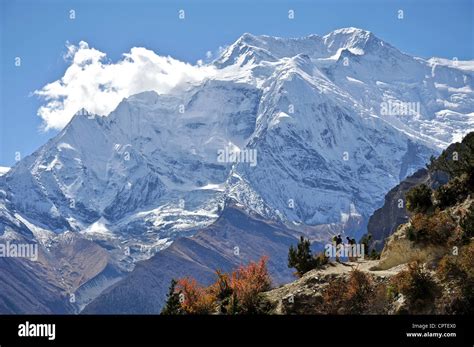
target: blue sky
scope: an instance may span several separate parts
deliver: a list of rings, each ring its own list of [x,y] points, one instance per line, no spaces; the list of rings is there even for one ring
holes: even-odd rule
[[[14,166],[16,151],[23,156],[30,154],[54,135],[57,131],[41,132],[40,128],[42,120],[36,115],[38,108],[45,102],[31,93],[62,76],[69,64],[62,58],[66,52],[66,41],[75,44],[82,40],[106,54],[109,59],[116,61],[133,46],[147,47],[160,55],[170,55],[174,58],[193,63],[204,58],[207,51],[216,51],[218,47],[230,44],[244,32],[289,37],[294,37],[312,34],[324,34],[337,28],[353,26],[369,30],[401,50],[416,56],[428,57],[435,56],[464,60],[474,58],[473,26],[474,0],[422,0],[394,1],[387,0],[267,1],[219,1],[215,0],[163,1],[86,0],[70,1],[48,0],[30,0],[24,1],[0,0],[0,32],[1,50],[0,81],[0,166]],[[186,19],[180,21],[177,14],[180,9],[186,10]],[[289,8],[295,10],[295,19],[290,21],[287,17]],[[399,9],[404,10],[404,20],[399,20],[396,14]],[[69,12],[73,8],[77,17],[73,20],[69,19]],[[15,67],[15,57],[21,57],[21,67]]]

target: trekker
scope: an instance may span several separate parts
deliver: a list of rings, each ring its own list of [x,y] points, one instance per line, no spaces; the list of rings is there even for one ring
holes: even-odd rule
[[[347,236],[346,238],[347,240],[347,247],[349,248],[348,251],[349,257],[348,255],[349,261],[356,261],[356,257],[354,255],[355,249],[354,247],[355,243],[355,239],[351,239],[351,238]]]
[[[338,260],[337,253],[337,237],[335,234],[332,238],[332,248],[335,253],[336,251],[336,261]]]
[[[342,238],[340,234],[338,234],[336,240],[336,261],[339,262],[339,253],[342,246],[343,248],[342,242],[343,244]]]

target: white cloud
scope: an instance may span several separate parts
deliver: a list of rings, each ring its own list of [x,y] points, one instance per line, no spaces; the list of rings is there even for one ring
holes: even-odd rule
[[[83,107],[91,112],[102,115],[106,115],[115,109],[121,100],[131,95],[145,91],[153,90],[159,93],[166,93],[187,83],[198,82],[214,76],[217,71],[212,66],[188,64],[169,57],[158,56],[153,51],[140,47],[133,47],[129,53],[123,54],[123,58],[115,63],[108,61],[105,53],[92,48],[85,42],[81,41],[78,46],[67,44],[66,60],[71,62],[62,78],[46,85],[40,89],[35,91],[35,94],[43,98],[47,102],[38,109],[38,115],[44,120],[44,129],[61,129],[67,124],[75,113]]]

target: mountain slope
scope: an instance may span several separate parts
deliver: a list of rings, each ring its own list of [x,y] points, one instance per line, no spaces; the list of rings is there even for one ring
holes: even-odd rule
[[[215,280],[215,270],[228,271],[251,260],[257,260],[263,255],[269,255],[269,269],[276,284],[287,282],[292,279],[292,271],[286,267],[287,249],[297,241],[299,233],[287,229],[281,225],[270,225],[257,216],[249,216],[238,207],[232,205],[227,207],[217,221],[188,238],[181,238],[175,241],[171,246],[157,254],[148,260],[138,263],[135,269],[125,278],[100,295],[84,309],[83,314],[116,314],[159,313],[164,304],[171,279],[188,276],[197,277],[202,284],[209,284]]]
[[[372,235],[372,246],[381,251],[387,238],[396,231],[399,226],[409,221],[409,213],[406,208],[406,195],[410,189],[421,184],[425,184],[432,189],[436,189],[445,184],[449,181],[450,175],[437,167],[441,159],[432,159],[426,168],[421,169],[414,174],[405,179],[387,193],[384,204],[381,208],[377,209],[369,219],[367,227],[367,232]],[[461,142],[453,143],[442,152],[444,157],[452,158],[459,154],[459,146],[463,146],[472,136],[472,132]]]
[[[0,312],[3,314],[65,314],[74,312],[73,306],[69,304],[67,295],[59,286],[55,285],[55,281],[50,278],[50,274],[36,262],[24,261],[16,259],[10,259],[1,257],[0,260],[0,281],[1,285],[0,298]]]
[[[369,230],[374,232],[375,246],[384,245],[380,260],[359,259],[355,262],[330,263],[323,268],[309,271],[298,280],[264,293],[264,297],[275,305],[271,313],[282,314],[421,314],[472,314],[474,306],[473,294],[474,278],[473,272],[474,232],[474,132],[469,134],[459,143],[452,144],[437,158],[432,159],[427,169],[422,169],[399,184],[387,194],[385,206],[374,213],[369,222]],[[429,198],[415,209],[411,204],[404,222],[400,216],[402,209],[397,206],[399,197],[404,201],[408,191],[414,202],[414,186],[426,185]]]

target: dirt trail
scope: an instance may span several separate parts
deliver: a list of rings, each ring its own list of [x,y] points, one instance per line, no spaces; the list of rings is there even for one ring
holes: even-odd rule
[[[386,270],[372,270],[378,266],[379,260],[359,260],[355,262],[340,262],[332,261],[322,269],[318,269],[312,270],[306,273],[301,277],[292,282],[271,290],[266,293],[267,298],[278,303],[278,307],[277,312],[282,310],[282,301],[288,300],[289,297],[299,297],[305,299],[297,299],[302,302],[311,302],[316,296],[321,294],[322,290],[332,281],[339,277],[347,277],[353,269],[356,269],[372,275],[383,281],[397,274],[405,268],[407,264],[403,264]]]
[[[322,275],[347,273],[355,269],[369,273],[376,276],[381,276],[390,277],[398,273],[405,268],[406,264],[399,265],[389,269],[383,270],[374,270],[377,266],[380,260],[359,260],[355,262],[331,262],[325,269],[313,270],[308,273],[309,274],[318,273]]]

